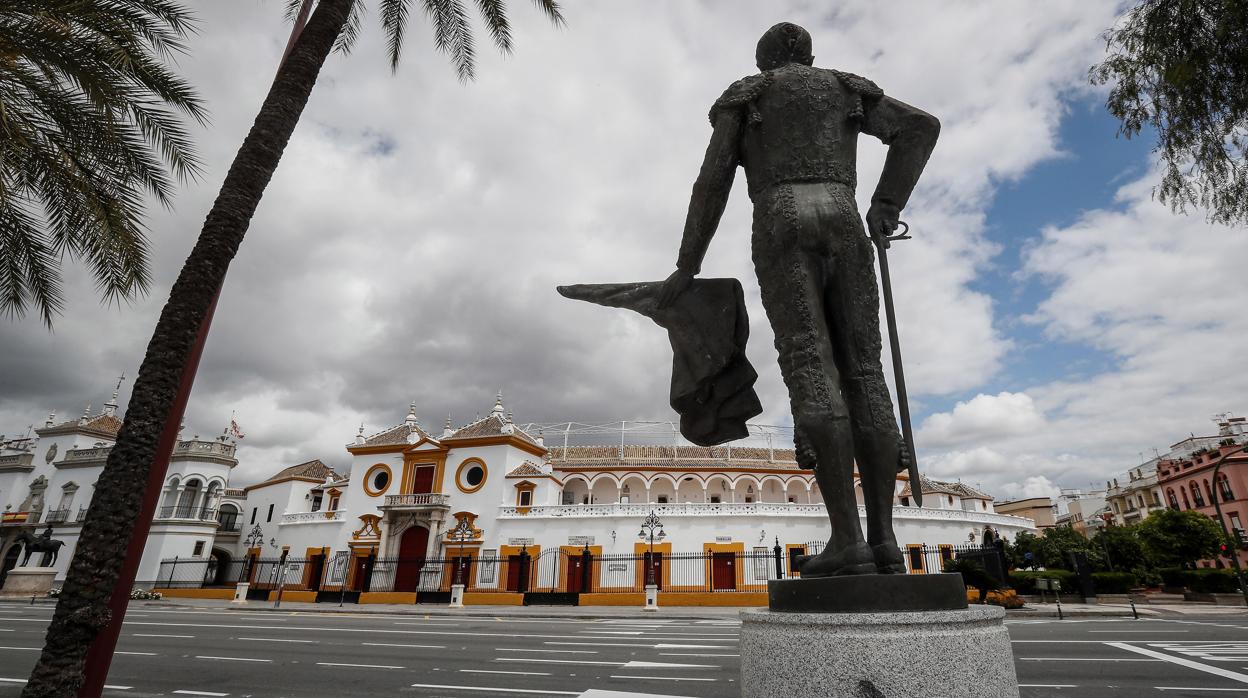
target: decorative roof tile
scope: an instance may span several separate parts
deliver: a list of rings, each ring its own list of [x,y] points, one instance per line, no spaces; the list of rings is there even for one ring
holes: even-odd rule
[[[506,477],[524,477],[541,476],[545,474],[539,466],[530,461],[526,461],[506,474]]]
[[[306,462],[283,469],[261,483],[263,484],[294,477],[323,481],[330,475],[336,480],[341,477],[329,466],[317,459]]]

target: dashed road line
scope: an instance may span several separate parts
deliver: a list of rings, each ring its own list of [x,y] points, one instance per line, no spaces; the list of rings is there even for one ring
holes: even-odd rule
[[[196,655],[195,659],[230,661],[236,661],[262,663],[270,663],[274,660],[269,659],[234,657],[210,656],[204,656]]]
[[[549,695],[562,695],[579,696],[581,692],[546,690],[491,687],[482,687],[455,685],[417,684],[412,684],[411,687],[418,688],[424,688],[465,691],[508,693]]]
[[[318,662],[316,664],[321,666],[336,667],[370,668],[376,669],[402,669],[406,668],[402,666],[346,663]]]
[[[552,674],[548,672],[533,672],[515,671],[493,670],[465,669],[460,669],[459,672],[464,673],[496,674],[513,675],[540,676],[551,676]]]

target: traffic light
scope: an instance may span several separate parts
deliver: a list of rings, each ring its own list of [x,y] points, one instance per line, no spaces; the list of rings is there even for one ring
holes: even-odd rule
[[[1231,554],[1231,547],[1226,543],[1221,543],[1220,546],[1220,556],[1225,557],[1229,557]]]

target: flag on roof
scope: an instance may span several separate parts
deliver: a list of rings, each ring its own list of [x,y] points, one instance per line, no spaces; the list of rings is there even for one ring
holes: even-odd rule
[[[245,434],[241,429],[236,420],[232,418],[230,424],[229,428],[229,432],[234,436],[239,439],[245,438]]]

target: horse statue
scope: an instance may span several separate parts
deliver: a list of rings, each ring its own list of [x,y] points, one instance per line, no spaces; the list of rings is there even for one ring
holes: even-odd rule
[[[60,548],[64,545],[64,541],[52,539],[52,527],[48,526],[42,535],[36,536],[29,531],[23,532],[17,537],[16,542],[21,543],[25,553],[21,566],[27,566],[32,554],[37,552],[46,553],[51,553],[51,561],[45,566],[55,566]]]

